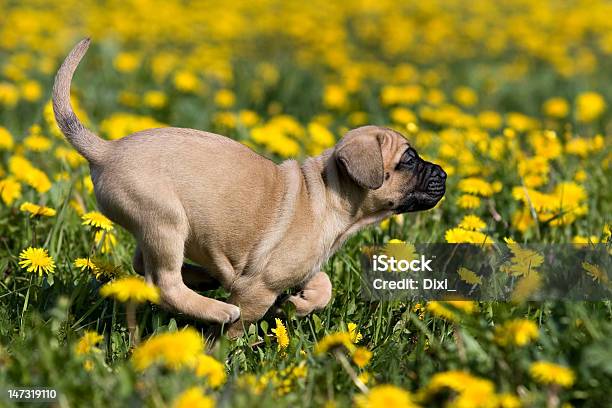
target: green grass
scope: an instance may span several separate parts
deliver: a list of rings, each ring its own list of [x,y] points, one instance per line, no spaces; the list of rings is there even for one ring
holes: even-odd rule
[[[278,352],[274,341],[262,335],[271,331],[251,327],[249,335],[235,343],[224,339],[214,348],[214,356],[226,362],[229,373],[228,385],[216,394],[219,406],[237,406],[247,402],[255,406],[309,406],[333,399],[343,406],[357,390],[342,366],[330,355],[317,356],[313,352],[313,345],[327,333],[345,329],[348,322],[355,322],[363,336],[361,344],[372,350],[374,357],[367,369],[376,383],[394,383],[412,391],[424,387],[433,373],[448,370],[465,370],[493,381],[499,392],[524,393],[535,407],[544,403],[545,393],[527,374],[529,362],[544,359],[570,366],[578,376],[577,384],[562,396],[577,405],[596,406],[607,399],[612,375],[612,310],[609,302],[587,303],[556,302],[518,305],[490,302],[481,303],[477,314],[463,317],[461,324],[455,325],[427,314],[421,321],[410,304],[367,302],[360,295],[360,268],[357,260],[361,246],[384,240],[386,233],[374,228],[354,237],[326,266],[335,288],[332,304],[322,312],[306,318],[291,318],[286,321],[291,341],[285,356]],[[2,257],[3,277],[0,316],[0,337],[3,347],[0,356],[0,383],[3,388],[41,386],[56,388],[71,405],[116,406],[142,403],[162,407],[181,390],[200,382],[187,370],[173,373],[154,368],[142,376],[136,374],[129,364],[130,348],[123,307],[111,300],[99,298],[100,282],[69,266],[72,257],[88,252],[91,238],[75,214],[64,210],[54,220],[30,223],[13,211],[5,228],[18,225],[19,231],[5,237],[14,237],[14,242],[4,239],[5,250],[12,253]],[[278,398],[272,388],[255,399],[233,385],[244,372],[260,374],[273,369],[278,370],[304,360],[308,367],[307,377],[293,385],[291,393]],[[50,283],[19,271],[12,248],[28,246],[36,229],[38,242],[50,242],[50,253],[61,266]],[[539,323],[541,336],[536,343],[521,349],[506,351],[493,341],[493,326],[514,317],[526,317]],[[188,324],[205,332],[206,326],[146,305],[138,309],[139,328],[143,337],[167,330],[175,330]],[[85,371],[82,358],[75,356],[73,347],[83,330],[93,330],[105,335],[92,372]],[[131,240],[122,234],[119,245],[112,258],[128,269]],[[423,223],[428,214],[416,215]]]

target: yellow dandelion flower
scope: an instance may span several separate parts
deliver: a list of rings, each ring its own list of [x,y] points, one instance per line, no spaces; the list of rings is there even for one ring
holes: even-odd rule
[[[522,232],[524,232],[533,225],[534,225],[534,221],[529,209],[525,207],[521,210],[517,211],[513,216],[512,221],[512,225],[517,229]]]
[[[606,108],[606,103],[603,97],[599,93],[593,92],[586,92],[579,94],[576,100],[577,117],[580,122],[591,122],[599,118]]]
[[[192,328],[187,329],[175,332],[168,332],[152,336],[135,349],[131,359],[134,366],[138,371],[143,371],[155,364],[161,364],[170,369],[178,369],[184,367],[193,367],[202,352],[203,345],[202,340],[198,332]]]
[[[172,403],[172,408],[215,408],[215,400],[211,397],[205,395],[200,387],[191,387],[178,396]]]
[[[484,128],[492,130],[496,130],[500,128],[502,124],[502,118],[500,114],[494,111],[482,111],[478,116],[478,120],[481,126]]]
[[[507,393],[503,393],[497,396],[497,406],[500,408],[520,408],[523,406],[520,400],[517,396]]]
[[[224,365],[209,355],[202,354],[197,357],[195,365],[195,374],[199,377],[205,377],[210,387],[217,388],[225,383],[227,376]]]
[[[355,396],[355,405],[359,408],[388,408],[392,407],[397,408],[407,408],[418,407],[413,401],[409,392],[408,392],[403,389],[393,385],[380,385],[371,389],[367,394]]]
[[[560,119],[564,118],[568,115],[569,111],[569,106],[568,102],[564,99],[559,97],[553,97],[545,101],[542,108],[545,114],[550,117]]]
[[[291,375],[295,378],[306,378],[308,371],[308,369],[304,361],[303,363],[303,360],[300,364],[294,367],[289,371],[291,371]]]
[[[474,209],[479,207],[481,203],[481,199],[478,197],[474,195],[469,194],[465,194],[463,195],[462,195],[458,198],[457,203],[460,208],[467,209]]]
[[[260,120],[260,118],[258,114],[254,111],[250,110],[241,110],[238,114],[238,119],[240,123],[247,127],[252,127],[256,125]]]
[[[103,340],[104,337],[96,332],[92,331],[86,331],[75,346],[75,351],[77,355],[82,355],[87,354],[93,351],[98,351],[100,350],[96,347],[98,343]]]
[[[492,184],[480,178],[472,177],[470,178],[465,178],[459,182],[458,187],[463,192],[474,195],[479,195],[485,197],[492,196],[495,190]]]
[[[328,128],[321,124],[316,122],[310,122],[307,127],[307,131],[311,141],[315,144],[323,148],[331,147],[335,142],[335,138],[332,132]]]
[[[128,73],[132,72],[138,68],[140,64],[140,60],[139,56],[133,53],[127,52],[121,52],[116,55],[115,59],[113,60],[113,64],[115,68],[118,72]]]
[[[404,242],[404,241],[397,239],[390,239],[384,249],[384,253],[389,257],[393,257],[398,260],[406,260],[410,261],[416,259],[418,256],[415,246],[413,244]]]
[[[479,231],[472,231],[466,230],[462,228],[454,228],[446,231],[445,234],[445,240],[449,243],[465,243],[478,244],[493,243],[493,239],[485,234]]]
[[[10,132],[4,127],[0,126],[0,149],[9,150],[13,149],[14,143],[13,138]]]
[[[461,280],[469,284],[475,285],[479,285],[482,284],[482,277],[477,275],[477,274],[470,270],[464,267],[460,267],[458,271]]]
[[[19,91],[17,87],[13,84],[9,82],[0,82],[0,105],[7,106],[5,107],[11,108],[15,106],[19,100]]]
[[[438,373],[434,375],[425,389],[425,394],[429,395],[433,395],[445,389],[451,389],[457,393],[452,402],[452,406],[460,407],[464,408],[471,407],[475,408],[480,407],[491,407],[491,401],[495,400],[495,392],[494,385],[491,381],[476,377],[467,372],[461,371],[449,371]]]
[[[525,275],[538,270],[536,269],[543,264],[544,259],[542,255],[536,251],[528,248],[523,248],[517,244],[509,244],[508,247],[513,255],[510,260],[510,265],[504,265],[502,270],[511,275],[516,276]]]
[[[45,206],[41,206],[34,204],[30,202],[24,202],[20,207],[20,211],[25,212],[30,212],[30,217],[41,216],[46,216],[50,217],[56,215],[56,210]]]
[[[92,272],[97,275],[98,269],[98,268],[91,259],[87,258],[76,258],[74,262],[74,266],[78,268],[82,271],[88,270]]]
[[[37,81],[33,80],[28,80],[21,84],[20,89],[21,87],[21,93],[24,99],[29,102],[34,102],[40,99],[42,95],[42,87]]]
[[[100,291],[101,296],[106,297],[111,296],[122,302],[130,301],[139,303],[147,301],[154,303],[158,303],[160,299],[159,289],[157,287],[147,284],[142,278],[136,277],[126,277],[108,283],[101,288]]]
[[[372,352],[367,349],[368,348],[362,347],[357,347],[357,349],[353,352],[352,359],[355,364],[360,368],[364,367],[368,364],[372,357]]]
[[[42,171],[36,168],[31,168],[26,174],[24,178],[25,183],[32,187],[39,193],[45,193],[51,189],[52,184],[47,175]]]
[[[161,91],[152,90],[146,92],[143,97],[143,102],[145,106],[155,109],[160,109],[167,105],[167,98],[166,94]]]
[[[371,379],[371,375],[369,372],[365,371],[361,373],[357,377],[362,383],[367,385],[370,381]]]
[[[567,388],[571,387],[575,381],[575,373],[569,368],[545,361],[538,361],[533,363],[532,363],[529,370],[532,377],[538,382],[545,385],[550,385],[555,384]]]
[[[514,302],[522,302],[527,300],[533,295],[541,288],[542,284],[542,278],[539,273],[535,272],[531,272],[520,279],[517,283],[511,295],[511,300]]]
[[[82,225],[88,225],[106,231],[110,231],[114,228],[112,222],[105,216],[99,212],[95,211],[91,211],[86,213],[81,217],[83,221]]]
[[[110,262],[100,259],[96,259],[94,263],[96,268],[95,275],[96,279],[103,277],[109,280],[124,276],[124,272],[120,265],[116,265]]]
[[[85,176],[82,181],[82,185],[81,186],[78,182],[77,185],[77,189],[78,187],[81,191],[85,191],[90,194],[93,193],[94,189],[93,183],[91,178],[86,176]]]
[[[593,281],[597,281],[605,285],[607,285],[609,282],[608,276],[604,270],[598,266],[587,262],[583,262],[582,267],[593,280]]]
[[[452,370],[434,374],[431,379],[426,388],[427,393],[435,393],[445,388],[448,388],[460,393],[466,390],[466,389],[475,377],[468,372],[456,370]]]
[[[37,248],[29,247],[21,252],[19,256],[20,260],[19,265],[27,270],[27,272],[38,273],[40,277],[44,274],[54,273],[55,263],[52,257],[48,255],[47,249],[41,248]]]
[[[486,227],[485,222],[479,217],[475,215],[466,215],[459,224],[458,227],[463,229],[468,230],[480,231]]]
[[[110,253],[114,247],[116,243],[116,236],[112,232],[108,232],[103,230],[100,230],[95,232],[94,236],[94,240],[95,244],[99,247],[102,253]]]
[[[284,350],[288,347],[289,343],[289,337],[286,328],[280,319],[275,318],[276,328],[270,330],[275,334],[278,345],[278,351]]]
[[[117,112],[104,119],[99,125],[101,132],[107,135],[109,139],[119,139],[129,134],[146,129],[164,127],[166,125],[149,116],[138,115],[122,112]]]
[[[85,212],[85,210],[82,204],[78,201],[74,199],[71,199],[69,202],[70,207],[80,216],[82,216]]]
[[[90,372],[93,370],[94,366],[94,364],[92,360],[90,359],[86,359],[83,363],[83,367],[86,371]]]
[[[537,326],[533,321],[525,319],[516,319],[504,323],[503,325],[497,327],[495,331],[495,341],[502,346],[513,345],[521,347],[526,345],[539,337],[539,331]]]
[[[338,347],[343,347],[350,351],[354,350],[355,346],[352,340],[353,338],[349,332],[335,332],[337,333],[328,334],[322,339],[318,342],[315,348],[315,353],[321,354]]]
[[[457,318],[454,312],[449,309],[442,304],[442,302],[434,301],[430,301],[427,305],[427,310],[437,316],[454,322]]]
[[[0,196],[6,205],[10,205],[17,199],[21,198],[21,184],[11,177],[9,177],[0,181]]]
[[[232,107],[236,103],[236,99],[235,95],[231,90],[227,89],[221,89],[215,93],[214,98],[215,104],[220,107],[227,109]]]
[[[36,134],[32,134],[23,139],[23,143],[26,148],[32,151],[38,152],[42,152],[46,151],[50,149],[52,145],[51,140],[41,135]]]
[[[194,74],[192,72],[183,70],[176,73],[173,79],[173,82],[176,89],[182,92],[189,93],[198,91],[201,87],[201,83],[198,77]]]
[[[596,244],[600,242],[598,237],[593,235],[588,237],[584,236],[578,235],[571,239],[573,244],[582,245]]]
[[[468,87],[462,86],[456,88],[453,92],[453,96],[457,103],[466,107],[471,107],[475,105],[478,101],[478,97],[475,91]]]
[[[390,110],[390,117],[393,122],[402,125],[406,125],[410,123],[414,124],[417,119],[417,115],[409,109],[402,107],[398,107]]]
[[[357,324],[353,323],[354,322],[349,322],[347,325],[348,331],[351,337],[351,341],[356,344],[357,343],[363,338],[362,334],[358,331]]]
[[[335,109],[341,109],[345,107],[348,103],[348,97],[346,92],[344,88],[338,85],[332,84],[326,86],[324,90],[323,101],[324,105],[328,108]]]
[[[24,182],[40,193],[46,193],[51,187],[51,183],[47,176],[44,172],[33,166],[31,162],[21,155],[13,155],[9,160],[9,170],[15,177],[15,178]]]
[[[467,314],[473,313],[476,309],[476,304],[471,301],[431,301],[427,303],[427,310],[437,316],[445,319],[451,321],[458,321],[459,316],[456,314],[454,308]]]
[[[565,149],[566,153],[578,156],[585,158],[590,154],[590,146],[588,141],[586,138],[578,137],[574,137],[566,142]]]

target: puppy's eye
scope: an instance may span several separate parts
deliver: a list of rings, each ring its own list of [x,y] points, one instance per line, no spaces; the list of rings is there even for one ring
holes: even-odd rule
[[[403,154],[397,167],[400,168],[412,168],[417,164],[418,156],[416,152],[412,149],[407,149],[404,154]]]

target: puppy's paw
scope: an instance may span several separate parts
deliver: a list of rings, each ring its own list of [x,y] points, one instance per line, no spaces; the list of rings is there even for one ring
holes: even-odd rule
[[[303,296],[303,291],[301,294],[295,295],[290,296],[287,300],[292,303],[295,307],[296,315],[301,317],[305,316],[309,314],[315,310],[315,305],[308,299]]]
[[[240,318],[241,312],[239,307],[231,304],[226,304],[225,310],[223,312],[226,316],[224,321],[221,323],[227,324],[237,322]]]
[[[225,325],[233,323],[239,320],[241,313],[240,308],[232,304],[221,302],[215,306],[215,308],[209,312],[211,317],[207,320],[220,324],[225,324]]]

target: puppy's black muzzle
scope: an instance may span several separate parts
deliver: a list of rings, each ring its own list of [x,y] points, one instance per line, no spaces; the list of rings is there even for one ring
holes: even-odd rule
[[[445,186],[447,175],[445,171],[438,165],[433,163],[420,160],[416,167],[417,181],[415,191],[408,193],[402,203],[396,210],[397,213],[423,211],[433,208],[441,199],[445,193]]]
[[[445,191],[445,183],[447,176],[446,172],[438,165],[429,162],[425,162],[427,166],[425,173],[427,174],[423,181],[420,190],[428,193],[434,196],[439,196],[440,198],[444,195]]]

